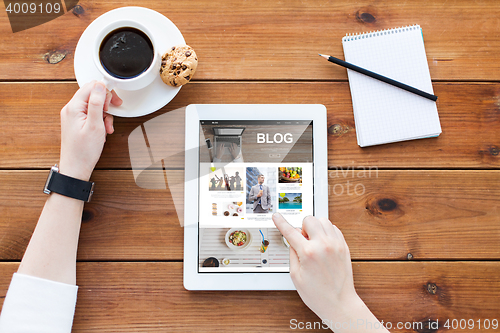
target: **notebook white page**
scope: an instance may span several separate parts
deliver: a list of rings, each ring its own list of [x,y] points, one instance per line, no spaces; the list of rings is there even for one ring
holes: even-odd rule
[[[437,110],[436,102],[348,69],[349,82],[352,98],[358,144],[362,147],[399,141],[436,136],[442,132]],[[433,95],[433,90],[420,25],[343,37],[342,41],[346,61],[353,64],[427,92]]]

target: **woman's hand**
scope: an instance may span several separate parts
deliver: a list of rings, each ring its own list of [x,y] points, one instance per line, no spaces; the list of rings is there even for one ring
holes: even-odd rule
[[[217,143],[216,150],[216,155],[215,157],[219,160],[221,160],[224,154],[225,149],[225,145],[224,142],[220,142],[222,143]]]
[[[78,90],[68,104],[65,105],[61,111],[61,147],[60,164],[59,168],[61,173],[78,179],[88,181],[93,170],[101,155],[107,134],[112,134],[114,130],[113,125],[113,116],[106,113],[110,103],[116,106],[123,104],[121,100],[114,92],[108,92],[103,84],[99,82],[94,81],[86,84]]]
[[[303,229],[300,231],[291,226],[279,213],[273,214],[273,220],[276,226],[291,245],[290,250],[290,275],[298,292],[304,303],[326,323],[343,322],[350,319],[353,314],[360,315],[359,310],[366,307],[357,294],[354,287],[352,269],[349,249],[340,230],[325,218],[306,217],[303,221]]]
[[[230,143],[229,150],[231,155],[233,159],[233,160],[241,157],[240,155],[241,151],[240,147],[235,143]]]

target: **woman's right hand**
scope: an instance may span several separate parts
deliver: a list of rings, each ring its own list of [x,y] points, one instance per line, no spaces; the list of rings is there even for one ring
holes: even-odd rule
[[[356,293],[354,286],[352,268],[349,249],[340,230],[327,219],[308,216],[303,220],[303,227],[301,232],[289,224],[279,213],[275,213],[272,218],[276,226],[291,245],[290,250],[290,275],[299,295],[307,306],[314,312],[327,324],[333,329],[336,323],[342,324],[352,322],[359,323],[359,319],[373,321],[377,320]],[[352,329],[352,325],[346,330],[335,328],[335,332],[347,331],[352,332],[366,331],[359,327]],[[386,330],[382,327],[378,332]]]

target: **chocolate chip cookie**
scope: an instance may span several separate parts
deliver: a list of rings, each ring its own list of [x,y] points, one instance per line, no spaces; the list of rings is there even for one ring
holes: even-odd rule
[[[162,64],[160,70],[160,74],[163,82],[171,86],[175,87],[183,85],[189,82],[193,76],[196,70],[198,62],[197,56],[193,48],[187,45],[178,45],[173,47],[166,53],[162,56]]]

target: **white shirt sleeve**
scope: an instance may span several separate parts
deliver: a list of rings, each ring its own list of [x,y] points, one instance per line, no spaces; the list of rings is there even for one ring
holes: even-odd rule
[[[76,286],[22,274],[14,273],[5,299],[0,317],[0,333],[34,332],[41,333],[67,333],[71,332],[76,303],[77,293],[78,287]]]

